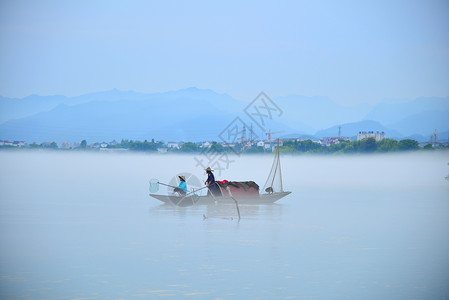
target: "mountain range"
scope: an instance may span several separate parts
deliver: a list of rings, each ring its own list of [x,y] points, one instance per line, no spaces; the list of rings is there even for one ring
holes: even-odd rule
[[[439,140],[447,140],[449,136],[449,97],[442,98],[432,97],[403,100],[384,100],[375,105],[363,104],[347,107],[338,104],[327,97],[308,97],[296,95],[283,96],[272,99],[282,112],[280,116],[275,115],[262,126],[245,114],[244,110],[251,102],[238,100],[226,94],[220,94],[210,90],[194,88],[188,88],[181,90],[150,94],[131,91],[122,91],[116,90],[87,94],[75,97],[33,95],[20,99],[0,97],[0,139],[5,140],[33,142],[55,141],[59,143],[65,141],[79,141],[85,139],[90,142],[96,142],[126,139],[140,140],[195,141],[215,140],[233,142],[228,130],[242,131],[242,123],[247,124],[245,131],[249,138],[251,131],[254,138],[265,138],[268,130],[283,132],[279,136],[286,137],[290,136],[316,138],[327,136],[337,136],[340,130],[342,136],[354,137],[360,131],[384,131],[388,137],[399,139],[410,137],[420,141],[427,141],[437,128],[439,132]]]

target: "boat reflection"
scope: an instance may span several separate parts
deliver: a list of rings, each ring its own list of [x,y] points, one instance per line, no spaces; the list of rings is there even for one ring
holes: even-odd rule
[[[149,212],[150,214],[165,215],[169,214],[173,216],[199,216],[206,220],[209,219],[217,218],[234,220],[239,218],[237,209],[235,204],[231,203],[224,203],[217,202],[206,205],[195,205],[186,207],[182,207],[175,205],[165,203],[151,208]],[[239,204],[241,219],[259,219],[262,217],[267,217],[270,219],[276,219],[282,215],[282,204],[274,203],[269,203],[267,204]]]

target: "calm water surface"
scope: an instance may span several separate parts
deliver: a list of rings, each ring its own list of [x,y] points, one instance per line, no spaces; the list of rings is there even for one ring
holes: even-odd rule
[[[449,299],[449,182],[443,178],[449,174],[449,153],[337,157],[307,156],[283,157],[284,187],[294,193],[272,205],[240,205],[242,219],[238,223],[235,205],[216,205],[181,208],[164,205],[148,196],[148,180],[153,177],[167,183],[177,172],[191,172],[201,179],[205,178],[203,171],[197,167],[193,156],[170,156],[27,152],[0,152],[0,299],[103,299],[158,298],[249,299]],[[272,157],[251,157],[238,158],[221,174],[215,174],[219,179],[254,180],[262,186],[270,168]]]

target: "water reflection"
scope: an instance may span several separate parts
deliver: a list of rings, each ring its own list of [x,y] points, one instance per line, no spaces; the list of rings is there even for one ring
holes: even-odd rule
[[[235,204],[229,203],[216,203],[212,203],[207,205],[195,205],[187,207],[182,207],[166,203],[150,208],[149,213],[152,217],[153,215],[164,216],[176,216],[180,218],[192,217],[200,217],[204,220],[222,219],[225,220],[238,220],[238,212]],[[283,204],[273,203],[268,204],[239,204],[241,220],[261,219],[270,220],[272,221],[281,218]]]

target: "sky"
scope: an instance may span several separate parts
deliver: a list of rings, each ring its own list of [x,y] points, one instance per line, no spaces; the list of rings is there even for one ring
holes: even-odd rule
[[[306,96],[326,96],[343,105],[374,103],[386,98],[415,98],[423,96],[449,97],[449,1],[428,0],[386,1],[247,1],[149,1],[44,1],[0,0],[0,96],[21,98],[32,94],[73,96],[112,89],[131,90],[150,93],[181,89],[193,86],[228,94],[239,100],[252,100],[262,90],[272,97],[294,94]]]

